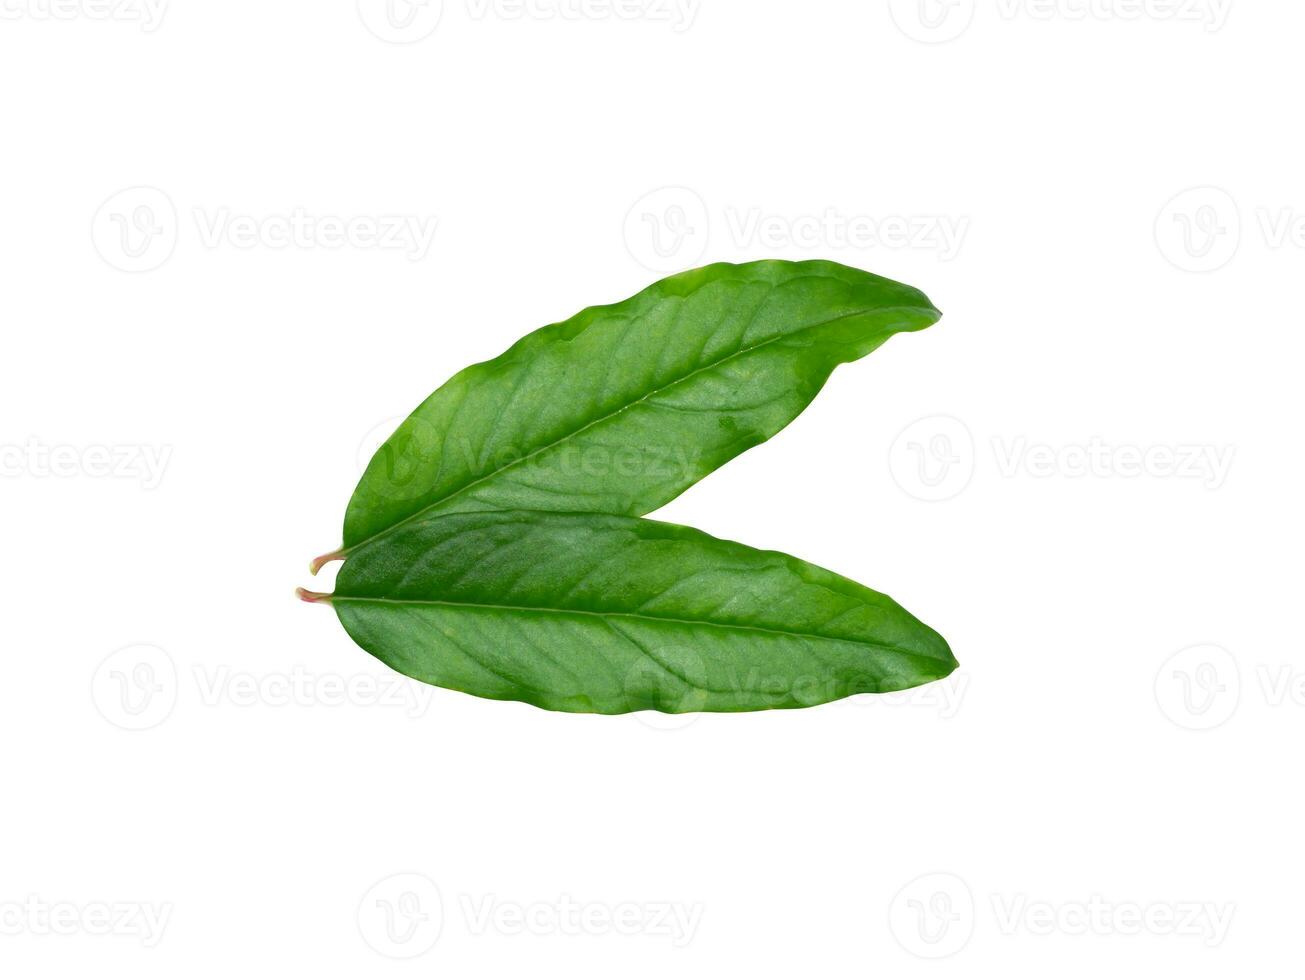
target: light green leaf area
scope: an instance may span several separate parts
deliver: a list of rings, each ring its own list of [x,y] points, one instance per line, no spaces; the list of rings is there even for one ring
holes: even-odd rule
[[[346,552],[405,522],[445,513],[518,509],[643,515],[661,506],[719,466],[782,429],[810,403],[837,365],[866,355],[895,333],[928,327],[941,315],[921,292],[911,287],[829,261],[763,261],[740,265],[718,264],[673,276],[620,303],[587,309],[566,321],[530,333],[498,358],[464,369],[431,395],[375,454],[349,504],[343,529]]]
[[[717,539],[691,528],[613,515],[524,512],[482,512],[424,517],[358,549],[341,568],[331,603],[353,640],[390,666],[421,681],[487,698],[524,701],[551,710],[612,714],[647,709],[669,712],[730,711],[804,707],[861,693],[897,691],[946,677],[957,665],[944,639],[886,596],[796,558]]]

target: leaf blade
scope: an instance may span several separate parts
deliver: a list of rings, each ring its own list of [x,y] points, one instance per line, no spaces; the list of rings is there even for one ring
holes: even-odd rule
[[[717,264],[665,279],[622,303],[586,309],[572,318],[528,334],[496,359],[466,368],[430,396],[374,455],[345,512],[344,548],[349,551],[407,521],[442,513],[516,509],[601,512],[639,516],[656,509],[738,454],[774,435],[807,407],[837,365],[866,355],[894,333],[928,327],[941,315],[919,290],[835,263],[763,261],[739,265]]]
[[[647,709],[666,711],[737,711],[809,706],[854,694],[900,690],[945,677],[957,664],[943,638],[886,596],[795,558],[713,538],[695,529],[620,516],[521,512],[470,512],[422,519],[368,544],[344,563],[331,601],[345,628],[358,644],[395,669],[425,682],[489,698],[525,701],[551,710],[615,713]]]

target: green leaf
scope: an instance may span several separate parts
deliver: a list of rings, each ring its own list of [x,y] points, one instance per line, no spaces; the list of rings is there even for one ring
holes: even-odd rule
[[[393,668],[418,680],[488,698],[524,701],[551,710],[612,714],[645,709],[664,711],[738,711],[809,706],[859,693],[898,691],[945,677],[957,666],[946,641],[892,600],[850,580],[792,557],[714,538],[691,528],[613,515],[488,512],[422,518],[359,549],[340,569],[335,595],[329,597],[345,628],[358,644]]]
[[[926,328],[941,316],[924,295],[911,287],[831,262],[762,261],[740,265],[717,264],[667,278],[622,303],[587,309],[566,321],[530,333],[498,358],[464,369],[429,397],[376,453],[349,503],[344,529],[344,553],[406,521],[442,513],[518,509],[645,515],[734,457],[778,432],[809,404],[837,365],[866,355],[895,333]]]

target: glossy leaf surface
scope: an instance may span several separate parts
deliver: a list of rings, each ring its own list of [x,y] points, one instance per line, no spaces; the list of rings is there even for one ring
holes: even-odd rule
[[[664,711],[738,711],[809,706],[859,693],[897,691],[946,677],[957,665],[944,639],[892,600],[850,580],[792,557],[710,537],[690,528],[621,516],[527,512],[481,512],[422,518],[360,548],[341,568],[332,604],[354,640],[397,671],[426,682],[488,698],[524,701],[551,710],[610,713],[648,709]]]
[[[895,333],[928,327],[941,315],[918,289],[831,262],[763,261],[740,265],[718,264],[673,276],[618,304],[587,309],[570,319],[530,333],[498,358],[464,369],[428,398],[375,454],[349,504],[343,533],[346,552],[407,521],[443,513],[519,509],[640,515],[651,512],[736,455],[772,436],[805,409],[838,364],[863,357]]]

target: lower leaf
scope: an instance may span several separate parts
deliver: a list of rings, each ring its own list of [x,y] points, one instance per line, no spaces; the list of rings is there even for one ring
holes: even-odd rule
[[[958,665],[944,639],[888,597],[797,558],[711,537],[692,528],[620,516],[514,511],[447,515],[413,522],[356,550],[342,566],[331,602],[345,628],[358,644],[394,669],[421,681],[487,698],[523,701],[550,710],[612,714],[649,709],[671,713],[805,707],[857,694],[903,690],[945,677]]]

